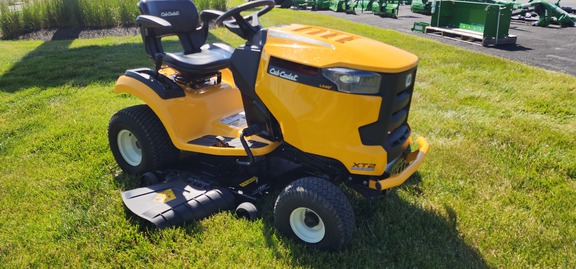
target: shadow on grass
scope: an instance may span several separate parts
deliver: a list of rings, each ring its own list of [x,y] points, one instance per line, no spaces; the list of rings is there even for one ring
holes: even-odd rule
[[[129,68],[150,67],[154,64],[146,53],[142,43],[134,43],[114,45],[93,45],[70,48],[73,42],[80,33],[79,28],[72,32],[68,29],[64,32],[55,32],[52,41],[46,41],[25,56],[0,77],[0,91],[11,93],[34,87],[42,89],[65,86],[82,87],[95,83],[112,83]],[[177,40],[162,41],[168,49],[180,50]],[[223,42],[210,34],[209,38],[210,42]],[[71,38],[73,39],[58,40],[63,38]]]
[[[279,233],[274,224],[273,207],[280,189],[260,198],[257,202],[263,225],[262,233],[265,239],[266,247],[275,252],[277,257],[287,257],[293,267],[316,267],[320,264],[324,265],[318,268],[382,268],[387,267],[412,268],[489,268],[477,250],[467,244],[459,234],[457,228],[457,214],[451,207],[444,205],[441,209],[443,213],[412,203],[401,196],[398,191],[408,192],[417,197],[425,194],[420,187],[422,179],[417,172],[403,185],[392,190],[380,200],[367,200],[360,197],[350,190],[345,188],[345,192],[349,198],[355,211],[357,228],[351,244],[340,252],[326,252],[317,250],[291,240]],[[154,225],[137,217],[125,208],[126,219],[147,237],[160,231]],[[138,186],[138,178],[131,176],[121,175],[115,177],[115,183],[122,189],[130,189]],[[202,234],[202,225],[197,222],[191,222],[183,226],[187,234]]]
[[[51,41],[57,40],[71,40],[76,39],[79,37],[82,30],[80,28],[76,27],[77,28],[61,28],[56,31],[53,35]]]
[[[310,248],[290,240],[284,236],[280,236],[281,247],[275,239],[279,233],[274,227],[274,219],[271,210],[263,212],[263,222],[265,226],[262,232],[267,240],[268,247],[280,253],[284,252],[280,248],[289,248],[291,253],[293,266],[310,267],[315,267],[319,264],[325,264],[324,268],[385,268],[389,267],[408,268],[489,268],[477,250],[467,244],[458,233],[457,226],[457,213],[451,208],[444,205],[444,215],[411,203],[398,195],[397,189],[393,189],[381,199],[373,201],[349,195],[355,211],[357,228],[353,239],[348,248],[338,252],[325,252]],[[407,183],[398,188],[409,189],[417,195],[421,195],[422,191],[419,187],[421,179],[419,174],[415,174]],[[275,198],[269,197],[262,202],[261,208],[273,208]]]
[[[69,48],[74,40],[56,40],[43,43],[25,56],[9,70],[0,77],[0,90],[6,92],[13,93],[23,89],[35,87],[42,89],[67,85],[75,87],[82,87],[96,82],[109,83],[114,81],[128,68],[150,65],[151,60],[145,55],[142,44],[127,44],[108,46],[99,46],[93,45],[75,48]]]

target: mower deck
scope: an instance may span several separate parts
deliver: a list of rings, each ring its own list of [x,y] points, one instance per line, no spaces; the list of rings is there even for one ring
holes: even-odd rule
[[[176,225],[180,225],[185,223],[202,219],[220,211],[229,210],[235,208],[235,197],[227,188],[214,188],[209,184],[190,177],[177,176],[164,182],[157,184],[122,192],[122,198],[127,208],[139,217],[151,222],[160,228]]]

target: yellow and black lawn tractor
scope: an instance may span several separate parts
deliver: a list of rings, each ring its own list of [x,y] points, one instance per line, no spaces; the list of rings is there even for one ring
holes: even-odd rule
[[[122,192],[123,201],[129,210],[159,227],[178,225],[200,219],[222,210],[234,210],[239,215],[254,219],[258,214],[253,201],[275,188],[283,188],[274,205],[274,221],[279,230],[292,238],[321,249],[341,249],[351,240],[355,227],[354,212],[348,199],[337,185],[343,183],[366,197],[378,197],[387,189],[401,184],[416,171],[423,161],[429,146],[424,138],[418,138],[419,149],[411,151],[411,130],[407,122],[416,75],[417,57],[400,49],[363,37],[335,30],[297,24],[266,28],[261,27],[258,18],[274,8],[274,0],[264,0],[249,2],[225,12],[210,10],[198,12],[193,2],[186,0],[141,0],[138,5],[142,14],[137,18],[146,50],[155,62],[155,69],[141,68],[128,70],[117,80],[115,92],[130,94],[142,100],[145,104],[122,109],[113,116],[109,124],[109,142],[113,154],[123,173],[141,175],[146,186]],[[205,44],[210,24],[214,19],[217,26],[223,26],[247,41],[236,49],[220,43]],[[164,51],[162,37],[177,36],[184,52],[173,53]],[[244,16],[243,11],[254,12]]]

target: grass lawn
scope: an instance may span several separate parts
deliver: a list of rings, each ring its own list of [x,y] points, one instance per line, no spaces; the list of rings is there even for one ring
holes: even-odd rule
[[[427,137],[432,147],[426,162],[415,176],[379,201],[365,201],[348,192],[355,209],[358,229],[351,245],[341,253],[324,253],[289,241],[274,229],[272,214],[274,194],[258,202],[264,218],[254,222],[239,220],[229,213],[223,213],[187,226],[158,230],[144,224],[124,210],[119,191],[136,186],[136,179],[122,174],[109,151],[106,132],[109,118],[119,109],[139,103],[137,99],[112,93],[115,80],[126,69],[151,65],[139,37],[121,37],[67,41],[0,41],[0,240],[0,268],[42,267],[104,267],[291,268],[478,268],[489,267],[512,268],[540,267],[549,268],[576,268],[576,93],[576,78],[473,52],[429,40],[307,12],[275,9],[262,20],[268,26],[295,22],[332,27],[380,40],[419,55],[420,61],[410,119],[415,135]],[[242,41],[223,30],[212,30],[212,37],[237,46]]]

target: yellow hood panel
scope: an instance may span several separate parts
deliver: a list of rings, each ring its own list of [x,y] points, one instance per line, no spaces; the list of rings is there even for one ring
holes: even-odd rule
[[[410,69],[416,66],[419,59],[413,54],[378,41],[344,32],[320,27],[293,24],[286,26],[269,28],[264,52],[268,54],[278,58],[320,68],[333,67],[343,67],[383,73],[399,73]]]

